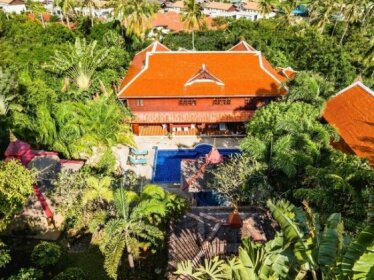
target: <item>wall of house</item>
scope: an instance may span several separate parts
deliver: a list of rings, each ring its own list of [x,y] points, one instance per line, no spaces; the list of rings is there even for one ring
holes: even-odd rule
[[[221,104],[217,105],[213,104],[213,98],[195,98],[196,104],[188,105],[180,105],[180,99],[176,98],[170,99],[161,98],[157,99],[131,99],[127,100],[127,105],[133,112],[152,111],[158,112],[167,111],[207,111],[248,110],[254,110],[263,105],[267,102],[274,98],[270,97],[257,97],[245,98],[242,97],[238,98],[230,98],[230,104]]]

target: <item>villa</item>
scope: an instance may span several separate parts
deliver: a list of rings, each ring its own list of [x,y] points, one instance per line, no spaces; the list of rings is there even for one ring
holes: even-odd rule
[[[244,135],[244,123],[250,119],[258,108],[277,98],[284,96],[288,92],[283,83],[289,78],[290,68],[276,70],[261,53],[247,43],[242,41],[227,51],[173,51],[156,41],[148,47],[136,54],[119,88],[118,98],[131,110],[134,116],[131,122],[133,133],[140,136],[183,135]]]
[[[2,10],[6,13],[14,13],[19,14],[26,11],[26,6],[24,1],[20,0],[0,0],[0,10]]]
[[[231,1],[230,3],[227,3],[215,1],[204,1],[202,0],[203,12],[206,15],[214,17],[224,17],[241,18],[245,18],[251,20],[257,20],[263,17],[267,18],[275,16],[275,13],[272,12],[262,16],[258,3],[248,0]],[[184,6],[184,1],[174,1],[176,2],[165,1],[162,7],[167,11],[173,11],[179,13],[183,12]]]
[[[358,81],[339,92],[328,101],[323,116],[326,121],[336,128],[341,138],[340,141],[332,144],[335,148],[344,152],[356,155],[360,157],[367,158],[372,165],[374,165],[374,92],[366,86],[362,82]]]

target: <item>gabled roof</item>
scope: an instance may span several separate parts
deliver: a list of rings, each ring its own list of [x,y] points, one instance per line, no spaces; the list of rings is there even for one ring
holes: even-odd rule
[[[209,72],[206,68],[205,64],[202,64],[201,68],[196,75],[195,75],[187,81],[185,85],[188,86],[189,86],[195,83],[208,82],[212,82],[218,85],[224,85],[224,83]]]
[[[297,72],[298,71],[296,71],[291,67],[288,67],[284,68],[279,68],[279,69],[278,73],[287,78],[288,79],[294,78],[296,76]]]
[[[21,0],[0,0],[0,4],[13,5],[25,5],[25,2]]]
[[[162,12],[157,12],[151,23],[153,28],[162,26],[172,31],[173,32],[178,32],[184,30],[186,30],[185,26],[181,20],[181,18],[180,14],[174,11],[169,11],[164,13]],[[213,28],[212,24],[213,22],[213,18],[208,16],[207,15],[204,19],[209,29]],[[199,28],[195,28],[196,30]]]
[[[233,8],[235,8],[235,6],[234,5],[230,3],[216,2],[209,2],[209,3],[204,6],[204,7],[208,9],[212,9],[219,10],[228,11]]]
[[[168,51],[150,51],[149,47],[136,55],[120,87],[119,98],[160,98],[199,97],[256,96],[278,96],[287,92],[281,89],[281,84],[285,78],[277,72],[259,51],[191,51],[187,52],[171,51],[159,43],[160,48]],[[193,83],[186,86],[186,82],[196,75],[197,70],[204,64],[209,71],[213,81],[215,78],[224,85],[217,86],[217,83]]]
[[[231,51],[257,51],[257,50],[246,42],[247,41],[241,40],[240,42],[228,50]]]
[[[121,83],[120,88],[121,88],[134,78],[144,67],[147,53],[150,53],[164,51],[170,51],[168,48],[159,42],[158,41],[154,41],[154,42],[144,49],[136,54],[135,54],[134,58],[131,63],[125,76]]]
[[[357,156],[368,158],[371,163],[374,164],[374,92],[359,81],[358,81],[344,89],[328,100],[323,116],[325,120],[335,127],[343,140]]]
[[[243,4],[243,9],[248,10],[252,10],[259,11],[260,9],[259,4],[255,2],[251,1],[247,1],[247,2],[244,6]]]

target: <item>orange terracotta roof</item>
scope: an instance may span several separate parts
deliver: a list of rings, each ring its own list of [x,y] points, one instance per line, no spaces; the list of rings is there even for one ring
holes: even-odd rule
[[[149,98],[156,97],[160,98],[173,97],[236,96],[277,96],[281,87],[281,83],[285,78],[276,71],[262,55],[261,52],[240,51],[192,52],[164,51],[152,52],[144,50],[135,57],[120,87],[119,98]],[[201,68],[204,64],[210,75],[223,83],[216,83],[207,81],[190,84],[188,82]],[[144,68],[142,62],[145,61]],[[281,94],[286,94],[283,90]]]
[[[291,68],[293,67],[288,67],[284,68],[281,68],[277,69],[279,74],[287,78],[287,79],[291,79],[295,77],[297,73],[294,69]]]
[[[355,83],[339,92],[338,94],[328,100],[323,116],[325,120],[335,127],[344,141],[357,156],[368,158],[372,165],[374,162],[374,92],[360,82],[355,82]]]
[[[135,112],[135,119],[131,120],[131,123],[149,124],[150,123],[154,124],[155,123],[206,123],[229,122],[243,122],[247,121],[251,118],[255,111],[231,111],[221,111],[217,112],[207,111],[176,112],[153,112],[155,111],[147,112]]]
[[[121,83],[120,88],[124,87],[127,83],[133,79],[144,67],[145,63],[146,55],[148,52],[169,51],[169,49],[158,41],[154,41],[153,43],[146,48],[136,54],[133,59],[124,78]]]
[[[258,11],[260,10],[259,5],[258,3],[251,1],[247,1],[247,3],[242,7],[246,10],[253,10]]]
[[[228,50],[231,51],[257,51],[257,50],[246,42],[242,40],[241,41],[230,49]]]
[[[219,10],[227,11],[234,7],[233,4],[220,2],[210,2],[204,6],[205,8]]]
[[[159,12],[156,14],[151,23],[153,28],[162,26],[167,28],[173,32],[178,32],[184,30],[186,30],[185,26],[181,20],[181,16],[178,12],[170,11],[165,13]],[[208,27],[210,29],[212,28],[212,24],[213,20],[211,17],[205,17],[205,20]],[[198,28],[194,29],[197,30]]]

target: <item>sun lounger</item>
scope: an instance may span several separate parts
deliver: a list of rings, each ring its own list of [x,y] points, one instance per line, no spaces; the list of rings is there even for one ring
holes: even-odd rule
[[[130,150],[132,154],[139,156],[143,156],[148,154],[148,150],[138,150],[135,148],[131,148]]]
[[[130,163],[133,165],[143,165],[147,164],[147,162],[146,158],[140,158],[138,159],[131,156],[129,156]]]

